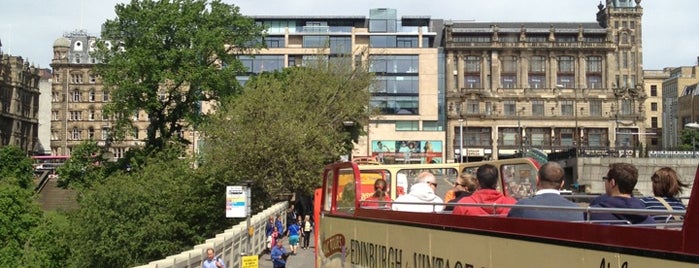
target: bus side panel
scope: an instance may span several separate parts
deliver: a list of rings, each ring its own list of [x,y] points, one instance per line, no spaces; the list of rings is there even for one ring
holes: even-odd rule
[[[477,234],[458,231],[447,231],[429,227],[409,226],[398,223],[386,223],[367,220],[360,220],[326,215],[320,230],[321,247],[317,251],[321,267],[532,267],[555,268],[561,267],[574,268],[599,267],[633,268],[644,267],[696,267],[696,264],[618,253],[615,249],[599,250],[579,247],[569,242],[558,244],[554,241],[549,243],[533,242],[523,239],[509,238],[495,234]]]
[[[324,189],[320,188],[314,191],[314,210],[313,214],[314,224],[313,233],[314,241],[313,239],[314,245],[314,250],[316,251],[318,250],[319,242],[318,238],[320,222],[320,211],[322,208],[322,204],[321,202],[323,190]],[[316,261],[316,267],[318,267],[318,261]]]

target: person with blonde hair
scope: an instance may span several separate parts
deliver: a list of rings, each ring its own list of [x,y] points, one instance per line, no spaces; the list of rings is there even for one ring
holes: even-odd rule
[[[686,210],[685,206],[678,197],[683,191],[683,189],[689,186],[681,181],[676,171],[669,167],[663,167],[656,171],[651,177],[653,196],[643,197],[641,200],[647,209],[666,210],[670,211],[677,210]],[[673,217],[666,215],[655,215],[654,218],[657,222],[665,222],[673,218],[677,220],[682,219],[679,216]]]
[[[462,197],[458,194],[464,194],[464,192],[469,193],[473,193],[477,189],[477,185],[475,181],[475,177],[469,173],[462,173],[456,180],[452,189],[448,190],[443,199],[445,203],[453,200],[458,197]]]

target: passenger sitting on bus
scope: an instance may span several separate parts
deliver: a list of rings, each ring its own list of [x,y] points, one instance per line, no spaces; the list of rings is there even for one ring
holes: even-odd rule
[[[477,168],[476,175],[480,188],[470,196],[461,199],[457,204],[512,204],[517,203],[515,199],[504,195],[496,189],[499,178],[498,168],[490,164],[485,164]],[[460,215],[493,215],[506,216],[510,209],[511,208],[499,207],[493,208],[493,206],[458,206],[454,208],[453,214]]]
[[[383,179],[377,179],[374,184],[375,191],[373,195],[368,198],[362,203],[364,207],[379,208],[390,208],[390,203],[383,203],[379,201],[387,202],[391,202],[393,200],[388,196],[387,189],[387,182]],[[368,202],[372,200],[374,202]]]
[[[460,186],[462,190],[455,192],[455,197],[451,200],[446,202],[451,203],[458,203],[462,199],[466,197],[471,196],[477,189],[477,185],[475,177],[469,173],[462,173],[457,180],[456,184]],[[455,206],[451,205],[447,205],[445,208],[445,211],[453,211]]]
[[[676,172],[671,167],[663,167],[655,172],[651,177],[652,187],[654,196],[644,197],[641,200],[647,209],[668,210],[687,210],[682,201],[677,198],[683,191],[683,187],[687,189],[688,185],[682,182]],[[656,222],[666,222],[673,219],[676,220],[681,220],[682,216],[655,215],[654,218]]]
[[[552,207],[573,207],[578,208],[578,205],[561,196],[559,191],[564,183],[563,179],[564,171],[560,164],[553,162],[548,162],[539,168],[537,183],[537,191],[533,197],[519,200],[516,204],[521,205],[554,206]],[[572,211],[548,209],[513,207],[507,217],[520,218],[543,219],[561,221],[580,221],[584,220],[582,211]]]
[[[472,175],[468,173],[462,173],[457,179],[452,189],[448,190],[444,197],[444,202],[449,202],[453,200],[457,197],[457,193],[462,192],[468,192],[473,193],[471,192],[475,191],[476,186],[475,182],[472,182],[473,180],[473,175]],[[468,187],[466,180],[472,181],[471,182],[472,186],[473,184],[473,189],[470,190],[466,188]],[[467,175],[469,178],[465,178]]]
[[[398,197],[392,205],[393,210],[401,211],[422,212],[440,212],[444,209],[444,205],[433,205],[436,204],[442,204],[443,200],[435,194],[437,183],[435,176],[429,172],[421,172],[416,179],[416,183],[411,186],[408,194]],[[399,202],[424,203],[426,204],[399,204]]]
[[[603,178],[606,195],[598,197],[591,202],[591,207],[615,208],[644,209],[645,205],[640,200],[633,197],[632,192],[637,182],[638,176],[638,170],[632,164],[624,163],[612,163],[607,173]],[[616,213],[590,213],[590,220],[599,221],[627,221],[632,224],[652,224],[655,222],[651,216],[645,215],[640,215]]]

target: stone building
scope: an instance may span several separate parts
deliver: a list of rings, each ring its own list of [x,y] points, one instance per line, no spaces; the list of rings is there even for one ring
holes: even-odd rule
[[[685,128],[685,124],[694,122],[698,119],[697,115],[694,111],[694,94],[697,94],[696,89],[696,85],[699,81],[699,65],[695,66],[685,66],[673,68],[669,71],[671,75],[662,83],[663,92],[662,96],[663,100],[663,138],[663,148],[666,150],[675,150],[681,143],[680,138],[681,130]]]
[[[665,69],[663,70],[644,70],[644,89],[647,97],[645,105],[646,117],[645,123],[647,135],[645,135],[645,139],[648,150],[662,150],[663,131],[662,133],[663,121],[662,113],[663,101],[662,84],[665,79],[669,78],[669,69]]]
[[[0,49],[0,146],[16,146],[25,152],[30,155],[35,154],[39,149],[38,132],[39,88],[39,69],[32,66],[21,57],[4,54]]]
[[[53,56],[51,65],[53,72],[51,83],[51,155],[70,155],[73,148],[84,141],[91,140],[96,141],[98,145],[108,147],[114,158],[120,158],[131,147],[144,145],[142,140],[145,136],[147,118],[143,112],[133,115],[134,129],[123,141],[114,141],[109,137],[112,126],[111,120],[105,114],[104,107],[110,100],[109,91],[104,88],[99,77],[92,72],[97,60],[90,55],[94,50],[97,37],[91,36],[83,31],[74,31],[54,41],[53,48]]]
[[[642,50],[642,8],[639,1],[611,1],[598,5],[597,22],[537,23],[466,22],[452,21],[445,22],[444,50],[446,54],[447,145],[449,158],[458,158],[462,141],[466,161],[510,157],[530,148],[537,148],[550,153],[562,151],[576,152],[580,155],[632,154],[645,147],[646,140],[638,137],[646,132],[645,103],[647,97],[643,89]]]

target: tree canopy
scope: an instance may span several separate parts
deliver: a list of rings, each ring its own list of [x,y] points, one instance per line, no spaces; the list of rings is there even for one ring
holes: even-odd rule
[[[330,62],[320,62],[310,67],[291,67],[275,73],[264,73],[250,80],[245,86],[243,93],[236,98],[223,101],[204,129],[206,144],[204,151],[204,167],[222,178],[222,183],[230,185],[241,180],[253,180],[260,188],[261,194],[271,197],[283,192],[302,192],[307,194],[320,185],[320,174],[323,166],[348,152],[347,143],[358,136],[359,132],[368,121],[370,112],[367,106],[370,96],[368,89],[374,77],[362,67],[352,68],[350,61],[336,61]],[[346,126],[346,122],[353,122],[353,126]]]
[[[251,19],[241,15],[237,6],[226,4],[218,0],[179,0],[141,1],[133,0],[127,4],[118,4],[115,8],[117,18],[104,22],[101,39],[95,54],[100,63],[96,68],[96,73],[100,75],[105,86],[110,92],[112,101],[106,108],[116,121],[114,137],[119,138],[132,129],[131,116],[137,112],[145,111],[150,122],[147,131],[146,144],[159,147],[172,138],[179,138],[177,134],[189,125],[199,123],[203,116],[200,110],[201,102],[218,100],[223,97],[235,94],[240,87],[234,77],[245,69],[236,56],[242,53],[249,53],[250,47],[259,46],[263,30]]]

